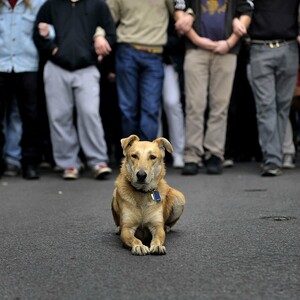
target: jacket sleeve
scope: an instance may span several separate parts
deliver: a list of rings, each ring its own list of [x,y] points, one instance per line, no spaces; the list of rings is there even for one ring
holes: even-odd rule
[[[237,17],[240,17],[242,15],[249,15],[247,16],[252,17],[252,15],[254,8],[254,4],[252,0],[238,0],[237,3]]]
[[[187,4],[186,2],[188,1],[182,0],[174,0],[174,6],[175,10],[180,10],[185,11],[187,8]]]
[[[55,43],[55,39],[53,38],[55,35],[54,28],[52,24],[52,20],[50,14],[50,5],[51,1],[46,1],[41,7],[37,15],[34,26],[33,35],[33,39],[36,46],[38,50],[42,55],[46,57],[50,57],[54,48],[58,47]],[[39,34],[38,25],[41,21],[42,22],[52,25],[50,27],[50,38],[47,38],[43,37]]]
[[[101,6],[99,10],[101,13],[101,15],[99,19],[99,23],[98,26],[100,26],[105,32],[105,36],[111,47],[116,41],[116,26],[111,14],[111,13],[106,2],[102,1],[99,1],[99,2]]]

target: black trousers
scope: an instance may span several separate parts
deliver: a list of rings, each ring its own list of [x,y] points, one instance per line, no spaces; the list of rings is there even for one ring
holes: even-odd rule
[[[5,141],[5,137],[3,133],[3,121],[6,107],[9,102],[14,96],[17,100],[22,123],[23,132],[21,141],[22,155],[22,163],[24,169],[29,165],[37,165],[38,151],[37,147],[38,143],[38,138],[37,131],[38,133],[37,123],[38,111],[37,107],[38,103],[38,72],[6,73],[0,72],[0,157],[3,158],[3,149]]]

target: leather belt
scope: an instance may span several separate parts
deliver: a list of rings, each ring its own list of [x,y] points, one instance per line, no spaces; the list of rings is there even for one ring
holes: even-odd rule
[[[137,50],[146,52],[156,54],[161,54],[163,51],[163,49],[158,49],[145,46],[143,46],[135,44],[131,44],[131,46]]]
[[[251,40],[251,44],[255,45],[268,46],[270,48],[278,48],[287,43],[295,41],[295,39],[283,40],[285,39],[280,39],[276,40]]]

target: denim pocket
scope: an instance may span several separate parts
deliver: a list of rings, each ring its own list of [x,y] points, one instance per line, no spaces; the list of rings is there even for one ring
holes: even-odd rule
[[[28,34],[32,34],[33,30],[34,23],[35,21],[35,17],[32,15],[23,15],[22,18],[22,31]]]

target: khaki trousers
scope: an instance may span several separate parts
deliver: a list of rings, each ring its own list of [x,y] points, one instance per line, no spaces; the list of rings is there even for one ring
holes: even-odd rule
[[[208,158],[211,154],[223,159],[225,143],[227,122],[227,115],[236,66],[236,55],[232,54],[219,55],[203,49],[189,49],[186,53],[184,67],[185,82],[186,102],[186,131],[185,162],[192,162],[199,163],[204,155]],[[207,106],[209,109],[206,120],[205,113]]]

